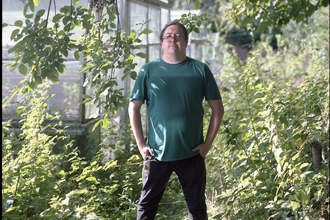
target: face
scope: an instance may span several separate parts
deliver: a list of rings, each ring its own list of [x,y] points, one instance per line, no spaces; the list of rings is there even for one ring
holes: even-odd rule
[[[183,31],[180,26],[176,25],[172,25],[168,27],[167,28],[164,33],[163,38],[163,42],[161,42],[162,47],[165,53],[169,54],[170,53],[184,53],[185,55],[187,44],[188,43],[185,39],[186,36],[184,36]]]

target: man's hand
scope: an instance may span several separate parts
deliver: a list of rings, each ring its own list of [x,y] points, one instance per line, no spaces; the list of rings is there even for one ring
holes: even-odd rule
[[[154,156],[153,150],[151,149],[149,145],[145,144],[144,146],[139,146],[139,150],[141,155],[144,161],[145,159],[146,161],[147,156]]]
[[[210,149],[210,146],[206,146],[208,145],[205,143],[203,143],[199,145],[192,150],[192,151],[196,152],[194,151],[199,151],[200,155],[204,158],[205,158]]]

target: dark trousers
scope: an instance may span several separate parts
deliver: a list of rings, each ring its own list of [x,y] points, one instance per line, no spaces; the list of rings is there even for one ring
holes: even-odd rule
[[[137,216],[137,220],[154,220],[160,201],[165,190],[166,185],[172,173],[175,172],[178,177],[181,184],[188,209],[188,212],[190,220],[207,220],[207,210],[205,200],[205,194],[206,174],[204,158],[199,153],[198,155],[184,160],[168,162],[152,161],[145,161],[143,170],[142,171],[142,179],[143,187],[140,200],[138,204]]]

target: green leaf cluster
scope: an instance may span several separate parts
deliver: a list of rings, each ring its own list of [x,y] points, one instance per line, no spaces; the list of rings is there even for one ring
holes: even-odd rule
[[[48,93],[49,85],[43,84],[26,94],[26,99],[21,108],[21,133],[12,128],[13,122],[9,121],[3,125],[2,140],[2,219],[109,219],[122,217],[128,219],[134,218],[136,212],[135,205],[139,197],[141,188],[140,172],[142,164],[141,159],[136,155],[137,151],[131,151],[130,147],[123,149],[125,142],[118,142],[115,153],[115,158],[105,160],[104,152],[109,146],[105,145],[89,159],[82,155],[90,155],[85,152],[79,152],[78,148],[74,148],[74,139],[66,133],[67,129],[59,119],[58,115],[53,116],[48,113],[47,99],[51,97]]]
[[[217,207],[211,211],[215,219],[321,219],[325,212],[330,212],[327,203],[329,188],[329,99],[329,55],[326,48],[320,49],[308,38],[300,43],[299,53],[285,49],[275,52],[265,43],[260,43],[253,52],[249,53],[249,58],[243,65],[238,57],[230,53],[226,57],[226,63],[221,72],[221,79],[229,90],[222,93],[225,107],[225,116],[221,130],[212,150],[211,157],[208,162],[209,172],[209,186],[208,193],[211,199],[212,207]],[[322,157],[319,171],[314,170],[317,166],[312,153],[312,145],[316,142],[320,144]],[[324,41],[320,33],[319,38],[318,45]]]
[[[16,44],[8,51],[12,58],[12,61],[7,63],[10,70],[18,69],[21,74],[25,76],[19,86],[24,94],[32,89],[34,89],[45,80],[49,80],[54,83],[58,83],[59,75],[66,72],[66,61],[74,59],[81,61],[80,71],[84,76],[85,81],[83,83],[86,93],[83,97],[83,104],[94,104],[104,109],[100,116],[103,117],[106,124],[108,114],[116,113],[117,109],[127,105],[122,91],[118,87],[118,82],[128,77],[135,79],[137,74],[135,70],[136,64],[134,61],[135,56],[146,58],[145,54],[141,52],[137,52],[139,48],[137,45],[142,41],[138,38],[142,35],[151,33],[151,31],[143,27],[147,22],[141,25],[141,30],[133,30],[127,34],[120,26],[118,6],[110,2],[104,2],[101,4],[97,4],[97,14],[92,10],[95,8],[86,8],[82,6],[76,6],[78,1],[72,2],[56,11],[54,16],[50,17],[51,9],[35,11],[40,2],[36,1],[28,1],[25,6],[24,11],[25,21],[15,21],[14,26],[18,27],[11,33],[11,38]],[[2,24],[4,28],[11,24]]]
[[[259,32],[262,32],[270,26],[273,27],[283,27],[291,21],[308,23],[310,17],[318,10],[329,5],[329,0],[320,0],[312,1],[308,0],[296,1],[280,0],[282,1],[256,0],[245,0],[243,1],[237,0],[230,2],[230,19],[234,21],[238,24],[242,24],[245,25],[250,24],[257,23]]]

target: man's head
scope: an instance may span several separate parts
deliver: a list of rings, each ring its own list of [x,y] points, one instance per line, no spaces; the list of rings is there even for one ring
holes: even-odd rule
[[[160,37],[161,45],[164,52],[162,57],[166,62],[171,63],[177,63],[183,61],[186,57],[186,50],[188,43],[188,33],[186,28],[182,24],[177,21],[173,21],[163,26],[165,27],[161,30]]]
[[[188,35],[189,35],[187,30],[185,26],[176,20],[173,21],[168,23],[163,27],[163,28],[160,33],[160,41],[163,42],[164,40],[165,35],[166,31],[166,30],[169,26],[176,25],[180,27],[181,31],[183,36],[181,37],[184,37],[185,41],[188,41]]]

